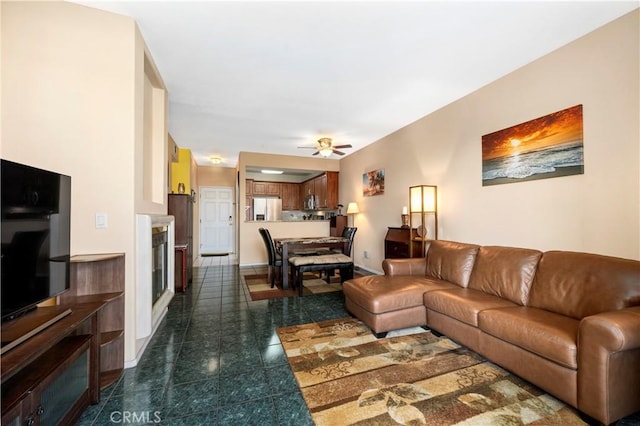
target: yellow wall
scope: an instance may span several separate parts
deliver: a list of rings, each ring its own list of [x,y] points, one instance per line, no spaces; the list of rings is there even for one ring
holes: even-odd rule
[[[70,175],[72,179],[72,201],[71,254],[125,252],[125,360],[135,358],[135,258],[135,213],[166,214],[166,196],[158,198],[156,185],[166,188],[166,154],[161,155],[163,172],[159,175],[156,169],[145,177],[143,166],[145,131],[145,73],[150,76],[156,100],[146,104],[154,108],[149,126],[155,134],[148,139],[151,152],[156,152],[155,144],[162,143],[160,150],[166,153],[166,116],[166,94],[149,58],[145,65],[145,56],[149,56],[135,22],[129,18],[66,2],[2,2],[2,157],[11,160]],[[95,228],[95,214],[99,212],[108,214],[108,229]],[[153,182],[150,193],[143,188],[149,180]]]
[[[536,248],[542,250],[559,249],[592,252],[640,260],[640,190],[639,11],[632,13],[526,66],[342,159],[340,163],[340,199],[358,201],[361,213],[355,217],[359,230],[355,236],[355,263],[380,272],[387,226],[401,226],[401,209],[408,204],[408,186],[423,184],[439,185],[439,238],[490,245],[505,245]],[[572,106],[578,104],[584,105],[584,174],[550,179],[482,187],[481,136],[486,134]],[[357,182],[361,182],[362,172],[384,167],[386,175],[385,195],[364,198]],[[363,259],[364,249],[370,253],[370,259]]]
[[[171,189],[172,193],[179,193],[178,187],[180,182],[185,184],[185,194],[190,194],[192,186],[191,180],[192,172],[192,158],[190,149],[179,148],[178,153],[178,162],[173,162],[171,165],[172,170],[171,177],[172,178]]]

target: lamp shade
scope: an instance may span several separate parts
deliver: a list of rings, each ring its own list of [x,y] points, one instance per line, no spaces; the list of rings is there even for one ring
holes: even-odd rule
[[[430,213],[437,212],[437,186],[429,185],[422,185],[410,187],[410,213],[424,213],[428,212]]]
[[[348,205],[346,213],[349,214],[354,214],[359,213],[359,209],[357,203],[355,202],[350,202]]]

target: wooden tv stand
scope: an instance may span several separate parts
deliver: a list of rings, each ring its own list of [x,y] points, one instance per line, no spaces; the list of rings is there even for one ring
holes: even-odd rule
[[[100,382],[99,384],[100,348],[98,314],[105,304],[100,302],[66,306],[70,313],[2,355],[0,363],[2,388],[2,424],[27,424],[31,419],[41,423],[35,419],[55,419],[53,423],[72,424],[90,403],[99,403]],[[66,405],[51,407],[44,406],[41,400],[41,395],[58,395],[65,392],[69,384],[65,382],[69,371],[81,377],[80,386]],[[40,324],[39,316],[47,314],[46,310],[56,310],[60,307],[41,308],[7,325],[27,330]]]
[[[29,419],[36,424],[73,424],[89,404],[99,402],[100,391],[120,378],[124,369],[124,307],[125,257],[123,253],[77,255],[71,258],[70,289],[58,297],[58,306],[42,307],[2,326],[2,341],[12,341],[17,337],[28,336],[1,355],[0,368],[2,403],[1,408],[2,424],[30,424]]]

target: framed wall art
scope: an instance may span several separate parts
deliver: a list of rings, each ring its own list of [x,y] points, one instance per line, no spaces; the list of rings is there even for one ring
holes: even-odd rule
[[[486,186],[566,176],[584,173],[583,142],[583,105],[577,105],[572,107],[504,129],[482,136],[482,185]]]
[[[363,174],[363,196],[371,196],[380,195],[384,194],[385,180],[385,174],[384,169],[377,169]]]

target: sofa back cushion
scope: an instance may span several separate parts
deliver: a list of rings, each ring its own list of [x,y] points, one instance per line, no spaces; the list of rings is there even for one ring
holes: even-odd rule
[[[640,304],[640,262],[636,261],[593,254],[559,251],[545,252],[540,262],[532,288],[529,305],[579,319],[602,312],[619,309]]]
[[[539,260],[543,252],[531,249],[491,246],[480,247],[469,283],[469,287],[478,290],[507,299],[520,305],[526,305],[529,298],[529,293]]]
[[[428,246],[426,256],[426,266],[425,275],[431,277],[451,282],[461,287],[467,287],[476,256],[478,252],[479,246],[471,244],[440,240],[432,240]]]

